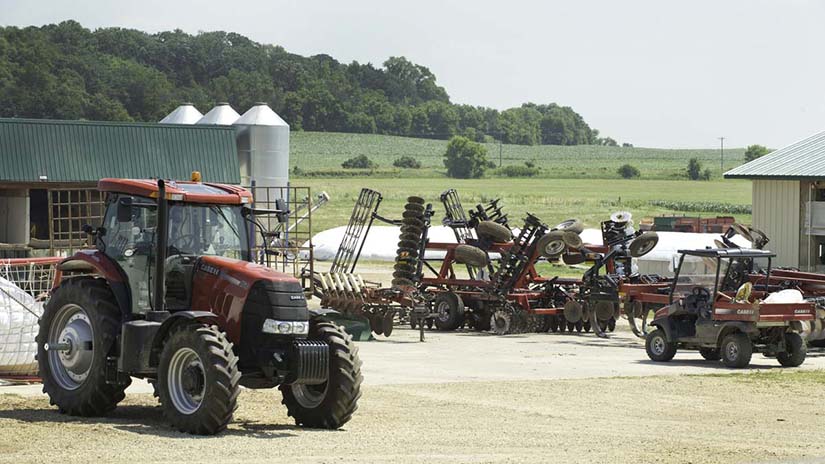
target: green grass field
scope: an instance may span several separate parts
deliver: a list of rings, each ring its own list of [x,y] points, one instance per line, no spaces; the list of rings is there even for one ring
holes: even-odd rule
[[[686,200],[748,204],[752,201],[750,181],[719,180],[715,181],[650,180],[530,179],[513,179],[497,178],[470,180],[459,180],[444,178],[322,178],[302,179],[293,179],[294,185],[309,186],[313,192],[327,191],[331,196],[331,202],[313,215],[313,230],[319,231],[347,223],[356,198],[364,186],[381,192],[384,197],[379,213],[389,217],[400,217],[406,198],[411,195],[419,195],[433,203],[436,210],[436,220],[441,221],[443,213],[438,194],[449,188],[457,188],[465,208],[495,198],[501,198],[505,209],[515,224],[520,223],[525,212],[536,214],[551,226],[573,216],[580,219],[589,227],[598,227],[599,222],[608,218],[610,213],[619,210],[630,210],[638,220],[647,216],[670,214],[685,214],[691,216],[716,216],[721,214],[714,212],[680,212],[650,205],[650,200]],[[737,220],[750,223],[750,215],[735,215]]]
[[[579,146],[538,146],[502,145],[501,150],[503,165],[523,165],[525,161],[532,161],[542,169],[542,178],[578,178],[593,179],[618,178],[617,168],[625,163],[630,164],[641,170],[641,179],[683,179],[688,160],[693,157],[699,159],[704,168],[709,168],[717,179],[721,177],[720,154],[717,149],[667,149],[610,147],[583,145]],[[341,163],[351,157],[364,154],[380,166],[371,176],[392,177],[444,177],[442,158],[446,148],[447,141],[381,135],[307,132],[292,132],[291,137],[291,168],[296,166],[309,174],[321,174],[332,177],[341,176]],[[400,170],[392,167],[393,160],[406,155],[418,159],[424,166],[419,170]],[[744,150],[740,148],[725,149],[725,170],[732,168],[744,162]],[[487,144],[489,160],[499,162],[499,144]]]

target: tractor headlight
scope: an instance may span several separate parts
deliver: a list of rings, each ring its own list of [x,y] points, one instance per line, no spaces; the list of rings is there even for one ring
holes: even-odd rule
[[[307,321],[280,321],[272,319],[265,319],[261,330],[265,333],[285,335],[293,334],[302,335],[307,334],[309,325]]]

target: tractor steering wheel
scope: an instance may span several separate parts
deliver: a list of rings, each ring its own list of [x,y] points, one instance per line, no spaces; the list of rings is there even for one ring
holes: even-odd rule
[[[182,250],[186,250],[190,253],[196,238],[195,234],[187,234],[176,237],[174,240],[170,241],[169,248],[177,251],[176,255],[177,254],[183,254]]]

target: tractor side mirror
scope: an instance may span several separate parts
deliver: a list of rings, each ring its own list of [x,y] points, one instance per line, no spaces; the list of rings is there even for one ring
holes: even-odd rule
[[[276,215],[278,222],[282,224],[288,222],[289,212],[287,204],[284,199],[279,198],[275,200],[275,205],[278,212]]]
[[[132,222],[132,210],[133,202],[131,197],[122,197],[118,199],[116,217],[118,222]]]

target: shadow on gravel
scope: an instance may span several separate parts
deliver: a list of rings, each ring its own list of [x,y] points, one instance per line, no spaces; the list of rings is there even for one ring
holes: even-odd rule
[[[732,373],[741,372],[745,372],[753,370],[761,370],[759,371],[778,369],[788,369],[780,365],[774,360],[768,358],[756,359],[756,355],[754,355],[754,360],[768,362],[773,361],[776,365],[756,364],[751,364],[745,368],[728,368],[720,361],[709,361],[701,359],[688,359],[680,360],[675,358],[668,362],[657,362],[647,359],[633,361],[637,364],[668,368],[691,367],[699,367],[717,370],[723,370]]]
[[[213,437],[192,435],[179,432],[171,428],[164,418],[159,406],[119,406],[116,410],[104,417],[77,417],[61,414],[55,409],[22,408],[11,410],[0,410],[0,419],[9,419],[32,423],[67,423],[93,426],[106,425],[118,430],[143,435],[148,435],[169,438],[204,439],[228,436],[239,436],[247,438],[259,438],[263,439],[282,438],[297,436],[293,431],[309,431],[293,425],[281,424],[270,424],[246,421],[232,421],[226,430]]]

